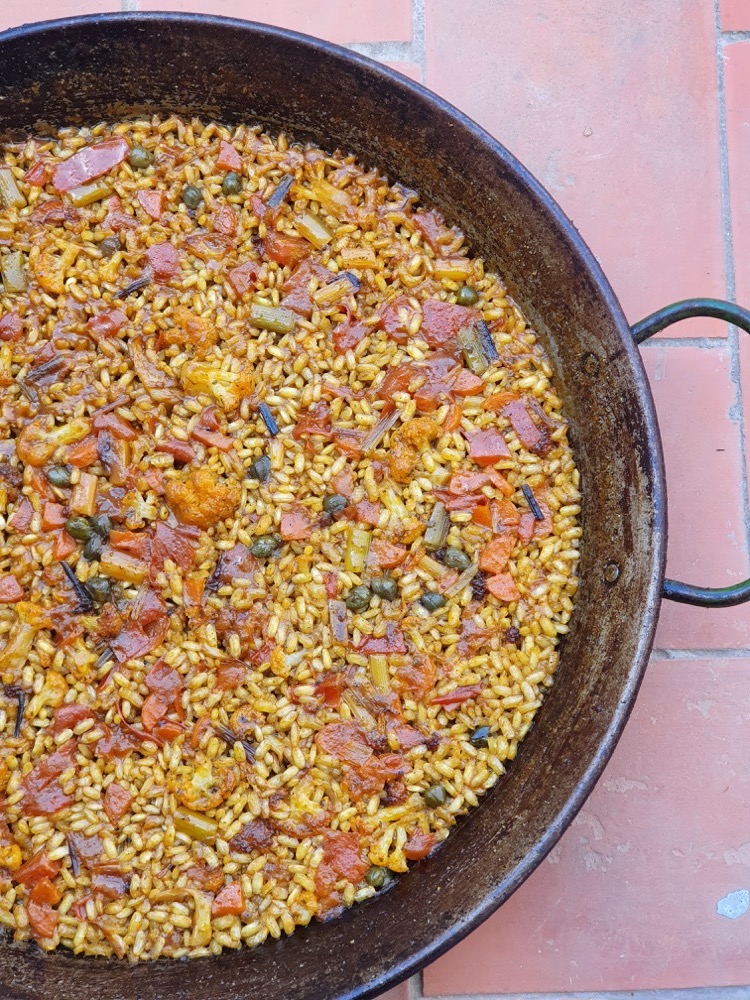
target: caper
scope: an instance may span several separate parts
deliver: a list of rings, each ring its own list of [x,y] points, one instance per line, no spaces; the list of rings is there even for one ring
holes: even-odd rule
[[[85,585],[85,589],[96,604],[103,604],[111,599],[112,587],[111,581],[107,578],[102,576],[95,576],[88,579]]]
[[[242,185],[242,180],[240,175],[234,171],[230,171],[225,176],[222,185],[222,190],[224,194],[228,196],[237,194],[241,191]]]
[[[432,808],[437,808],[443,805],[447,799],[447,794],[444,787],[440,784],[431,786],[423,793],[423,797],[425,804]]]
[[[203,196],[201,190],[197,187],[193,185],[188,185],[183,189],[182,199],[185,205],[191,209],[197,209],[203,200]]]
[[[430,612],[436,611],[443,607],[447,602],[445,596],[433,591],[428,591],[420,597],[420,602],[425,609]]]
[[[388,870],[382,867],[372,866],[368,870],[365,876],[365,882],[370,886],[378,890],[383,888],[390,880],[390,874]]]
[[[121,249],[119,237],[114,236],[104,238],[99,245],[99,248],[103,256],[108,257],[112,256]]]
[[[374,594],[383,600],[389,601],[393,601],[398,599],[400,595],[399,587],[397,582],[393,577],[387,576],[374,578],[371,582],[371,589]]]
[[[104,545],[104,541],[101,536],[92,532],[83,549],[83,558],[90,562],[94,561],[99,559],[103,551]]]
[[[47,479],[54,487],[66,487],[70,485],[71,481],[71,467],[64,465],[51,466],[47,473]]]
[[[80,541],[88,541],[92,534],[92,529],[88,519],[81,517],[72,517],[65,522],[65,531],[73,538]]]
[[[251,463],[248,469],[248,478],[256,479],[261,482],[265,482],[269,479],[271,470],[271,461],[268,456],[262,455]]]
[[[457,305],[466,306],[471,306],[475,305],[479,298],[479,296],[476,290],[467,285],[463,285],[458,290],[456,298]]]
[[[90,525],[94,533],[106,541],[112,528],[112,522],[108,515],[104,514],[98,514],[91,517],[89,520]]]
[[[349,505],[349,500],[344,496],[336,494],[324,496],[322,507],[325,512],[335,517],[341,514]]]
[[[152,163],[154,158],[153,154],[142,146],[137,145],[132,148],[128,157],[128,161],[132,167],[139,170],[148,168]]]
[[[477,748],[486,748],[488,745],[488,739],[490,735],[490,727],[485,725],[475,728],[469,736],[469,741],[471,745]]]
[[[360,612],[365,610],[369,607],[372,595],[370,588],[364,585],[360,585],[352,589],[346,598],[345,602],[348,609],[354,612]]]
[[[259,558],[268,558],[274,555],[280,544],[280,539],[278,535],[273,534],[269,534],[258,537],[251,545],[250,550],[251,554]]]
[[[471,564],[471,559],[466,553],[459,549],[448,545],[445,549],[442,555],[442,561],[448,567],[462,572],[468,568]]]

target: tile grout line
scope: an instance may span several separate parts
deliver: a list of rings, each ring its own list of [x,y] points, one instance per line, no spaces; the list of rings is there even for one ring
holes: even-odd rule
[[[650,655],[653,660],[660,661],[668,660],[679,661],[710,659],[722,660],[743,659],[750,658],[750,649],[746,648],[722,649],[713,648],[699,649],[679,649],[653,648]]]
[[[412,0],[412,44],[415,50],[415,60],[420,68],[420,83],[426,84],[426,55],[425,32],[425,11],[424,0]]]
[[[736,303],[736,277],[731,208],[731,197],[727,127],[726,91],[724,53],[726,40],[721,31],[720,0],[714,0],[715,45],[719,126],[719,140],[721,191],[721,202],[726,290],[728,299]],[[748,443],[746,439],[744,420],[744,404],[740,362],[739,337],[745,333],[732,326],[730,333],[731,362],[730,375],[735,387],[735,405],[740,449],[742,496],[742,505],[745,533],[746,556],[750,561],[750,498],[747,475],[748,463]]]
[[[731,347],[731,339],[730,335],[723,337],[687,337],[661,336],[657,334],[638,345],[640,351],[663,347],[679,348],[688,347],[694,347],[704,349],[711,349]]]
[[[750,41],[750,30],[720,31],[719,32],[721,42]]]
[[[731,986],[725,987],[664,988],[609,991],[587,991],[544,993],[479,994],[437,995],[429,1000],[747,1000],[747,986]]]
[[[121,6],[122,12],[132,12],[140,10],[140,5],[139,0],[121,0]]]

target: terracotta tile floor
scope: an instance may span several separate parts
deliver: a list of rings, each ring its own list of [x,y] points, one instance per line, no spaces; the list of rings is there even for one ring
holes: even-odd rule
[[[278,23],[347,44],[395,66],[454,102],[507,144],[552,192],[591,244],[633,322],[666,302],[692,295],[725,296],[750,306],[750,0],[578,0],[577,4],[534,0],[277,0],[122,0],[122,8],[200,10]],[[653,661],[625,735],[596,791],[554,852],[499,913],[422,975],[387,995],[389,1000],[445,996],[523,996],[666,1000],[685,998],[747,1000],[750,988],[750,607],[713,612],[664,605]],[[693,320],[642,349],[654,390],[668,463],[671,535],[669,573],[716,586],[737,581],[748,572],[747,436],[750,431],[750,341],[717,322]],[[30,20],[121,8],[118,0],[0,0],[0,29]]]

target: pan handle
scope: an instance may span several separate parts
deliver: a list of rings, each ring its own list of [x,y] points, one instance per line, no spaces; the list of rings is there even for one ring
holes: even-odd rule
[[[750,311],[731,302],[707,298],[697,298],[677,302],[655,312],[632,327],[632,334],[638,344],[669,326],[686,318],[701,316],[725,320],[750,334]],[[724,588],[703,588],[665,578],[663,585],[663,597],[677,602],[705,607],[725,607],[740,604],[750,599],[750,580]]]

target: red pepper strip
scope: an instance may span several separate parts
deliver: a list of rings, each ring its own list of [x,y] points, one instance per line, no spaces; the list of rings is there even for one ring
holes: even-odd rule
[[[469,700],[476,698],[482,692],[483,688],[481,684],[476,684],[459,687],[448,693],[434,697],[431,701],[432,704],[437,704],[449,709],[457,707]]]

